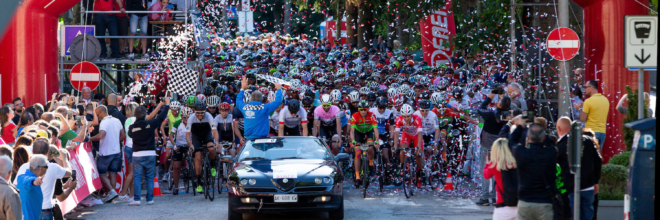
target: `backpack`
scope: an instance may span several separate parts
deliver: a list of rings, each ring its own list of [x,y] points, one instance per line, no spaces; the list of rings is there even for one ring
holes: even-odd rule
[[[499,192],[503,198],[505,206],[517,206],[518,200],[518,175],[516,169],[512,169],[508,170],[501,170],[502,180],[502,186],[503,192]]]

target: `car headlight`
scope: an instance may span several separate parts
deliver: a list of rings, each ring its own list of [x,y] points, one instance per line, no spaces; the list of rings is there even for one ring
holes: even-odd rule
[[[332,179],[328,177],[324,177],[326,178],[323,178],[323,182],[327,184],[331,183]]]
[[[241,185],[247,185],[248,184],[248,180],[246,179],[241,179],[240,184]]]
[[[250,185],[255,185],[256,183],[256,179],[250,179],[249,182]]]
[[[315,178],[315,183],[317,184],[321,184],[322,183],[322,179],[320,177],[316,177],[318,178]]]

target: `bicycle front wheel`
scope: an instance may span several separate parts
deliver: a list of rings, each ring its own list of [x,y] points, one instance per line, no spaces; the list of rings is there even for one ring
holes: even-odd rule
[[[414,180],[413,169],[412,165],[413,163],[410,158],[406,158],[403,167],[402,176],[403,174],[404,192],[406,198],[410,198],[413,194],[412,190],[413,190],[414,185],[413,180]]]

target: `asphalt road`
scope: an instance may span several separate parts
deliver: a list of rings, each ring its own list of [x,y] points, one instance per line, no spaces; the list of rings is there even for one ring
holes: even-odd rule
[[[493,206],[480,207],[474,204],[477,189],[471,189],[459,186],[450,194],[446,191],[434,191],[427,189],[419,191],[410,199],[406,199],[401,190],[392,188],[386,189],[381,194],[374,189],[369,189],[367,198],[362,198],[362,190],[350,189],[344,189],[345,219],[377,219],[381,220],[422,219],[443,219],[480,220],[492,218]],[[111,203],[80,209],[66,217],[73,219],[117,219],[128,220],[132,219],[141,220],[156,219],[160,220],[165,219],[227,219],[227,192],[220,195],[216,195],[215,201],[205,200],[203,196],[188,194],[180,194],[176,196],[168,194],[154,198],[155,205],[146,205],[146,202],[142,196],[142,205],[138,207],[132,207],[127,204],[115,201]],[[279,213],[277,214],[245,214],[243,219],[328,219],[327,213]]]

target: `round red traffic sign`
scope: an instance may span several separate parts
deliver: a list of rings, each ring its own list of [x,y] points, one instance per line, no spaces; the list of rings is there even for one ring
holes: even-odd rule
[[[571,59],[575,57],[579,51],[580,45],[580,40],[576,32],[569,28],[562,27],[553,30],[549,34],[546,41],[546,44],[548,52],[554,59],[562,61],[566,61]]]
[[[85,61],[78,63],[71,68],[70,79],[71,84],[77,91],[82,91],[82,88],[88,87],[92,90],[96,89],[100,83],[100,71],[98,67],[94,64],[90,62]]]

